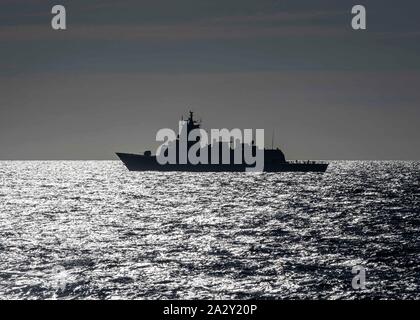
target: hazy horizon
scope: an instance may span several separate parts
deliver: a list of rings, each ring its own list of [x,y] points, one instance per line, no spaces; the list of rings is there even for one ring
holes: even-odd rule
[[[271,133],[275,131],[275,146],[280,147],[288,159],[365,160],[419,160],[420,78],[420,3],[409,1],[394,1],[365,0],[362,4],[367,8],[367,31],[355,31],[350,28],[352,1],[313,0],[221,1],[181,0],[176,3],[162,0],[151,2],[129,0],[119,1],[60,1],[67,9],[67,31],[51,30],[51,11],[54,1],[19,0],[0,2],[0,91],[0,160],[117,160],[115,152],[141,153],[146,150],[156,151],[155,133],[162,128],[176,128],[180,117],[191,109],[201,118],[205,129],[215,128],[266,129],[266,146],[271,146]]]

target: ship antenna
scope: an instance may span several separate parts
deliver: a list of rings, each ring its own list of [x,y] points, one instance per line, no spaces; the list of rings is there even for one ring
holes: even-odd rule
[[[272,135],[272,150],[274,150],[274,138],[275,132],[274,134],[274,130],[273,128]]]

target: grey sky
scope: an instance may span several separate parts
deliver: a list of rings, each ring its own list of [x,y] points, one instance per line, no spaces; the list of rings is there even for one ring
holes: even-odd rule
[[[206,128],[264,128],[268,132],[266,139],[271,141],[271,130],[276,131],[276,143],[285,151],[287,158],[314,159],[419,159],[420,73],[420,4],[416,1],[323,1],[319,0],[241,1],[160,0],[156,1],[82,1],[0,0],[0,159],[114,159],[114,151],[138,152],[156,147],[155,136],[157,130],[164,127],[176,128],[180,116],[191,108],[202,117]],[[365,4],[368,15],[368,31],[357,32],[350,29],[350,9],[355,4]],[[51,7],[59,3],[66,6],[68,30],[61,32],[50,29]]]

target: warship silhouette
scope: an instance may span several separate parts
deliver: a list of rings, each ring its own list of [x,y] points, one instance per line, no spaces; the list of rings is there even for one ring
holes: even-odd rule
[[[199,163],[194,165],[188,161],[184,164],[179,162],[173,163],[160,164],[157,160],[156,155],[152,155],[151,151],[146,151],[142,154],[121,153],[117,152],[116,154],[129,171],[173,171],[196,172],[244,172],[252,166],[243,161],[240,163],[235,163],[234,158],[235,151],[233,145],[228,144],[230,159],[230,163],[223,163],[221,151],[219,161],[215,164],[210,162],[211,148],[216,146],[209,144],[204,147],[208,149],[208,155],[209,159],[208,164]],[[264,160],[263,172],[323,172],[327,171],[328,163],[306,160],[308,161],[287,161],[284,154],[280,149],[271,147],[271,149],[263,148]],[[193,116],[193,112],[190,111],[188,119],[186,122],[187,136],[193,129],[200,129],[201,125],[201,121],[196,121]],[[179,134],[175,142],[177,155],[178,155],[180,148]],[[187,150],[193,145],[198,142],[198,138],[197,141],[187,141]],[[252,141],[252,143],[252,151],[255,155],[256,147]],[[222,150],[222,146],[223,142],[219,142],[219,150]]]

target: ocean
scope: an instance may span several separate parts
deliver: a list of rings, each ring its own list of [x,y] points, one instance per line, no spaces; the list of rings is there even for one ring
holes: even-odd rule
[[[419,299],[420,259],[420,161],[333,161],[325,174],[311,173],[152,173],[128,172],[119,161],[1,161],[0,166],[0,299],[365,299]],[[364,270],[363,287],[354,288],[355,266]]]

